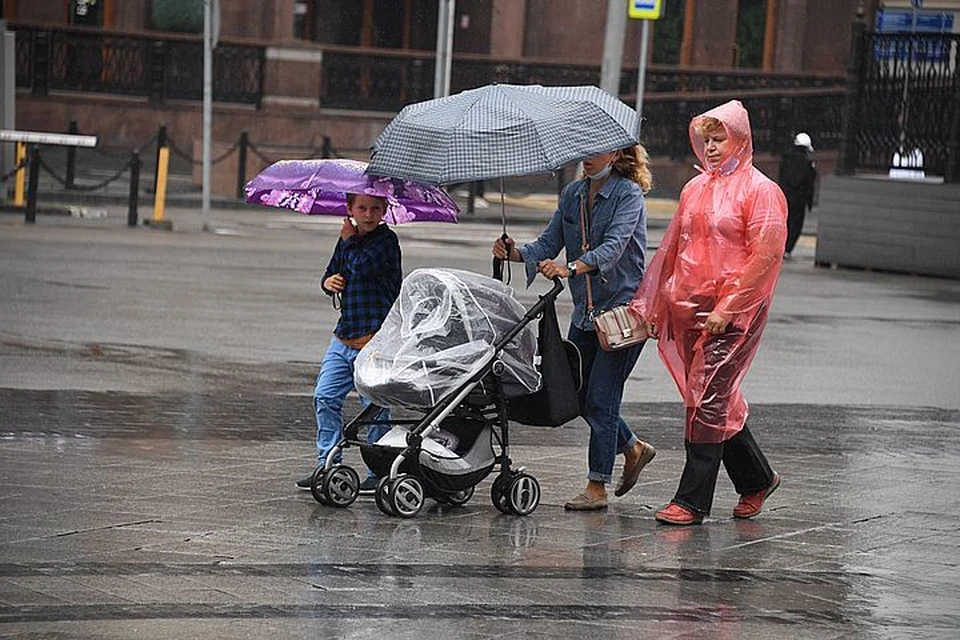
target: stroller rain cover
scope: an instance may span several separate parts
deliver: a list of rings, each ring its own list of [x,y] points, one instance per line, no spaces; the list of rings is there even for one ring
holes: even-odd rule
[[[360,352],[355,362],[354,380],[358,392],[378,406],[418,408],[432,407],[467,380],[495,356],[495,344],[522,320],[526,310],[513,296],[513,290],[495,279],[468,271],[449,269],[426,268],[413,271],[404,280],[398,297],[379,331]],[[512,396],[525,395],[539,390],[541,378],[535,364],[537,345],[535,330],[529,324],[501,350],[500,358],[504,365],[503,383],[505,394]]]

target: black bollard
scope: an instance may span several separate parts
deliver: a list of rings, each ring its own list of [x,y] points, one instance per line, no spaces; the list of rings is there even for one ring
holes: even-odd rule
[[[328,159],[333,157],[332,144],[331,138],[328,136],[324,136],[323,138],[321,154],[322,158]]]
[[[129,164],[130,170],[130,177],[127,224],[131,227],[136,227],[138,223],[138,206],[139,188],[140,164],[139,152],[135,150],[132,153]]]
[[[27,199],[25,211],[25,223],[31,224],[35,223],[36,217],[36,205],[40,165],[39,146],[33,145],[30,150],[29,154],[30,158],[27,194]]]
[[[244,189],[246,182],[247,155],[249,144],[249,139],[247,131],[243,131],[240,136],[238,148],[238,170],[236,194],[237,199],[243,200],[245,196]]]
[[[67,157],[66,163],[65,186],[66,189],[74,189],[76,153],[76,146],[68,146],[66,151]],[[68,134],[75,135],[79,134],[78,122],[73,118],[68,125]]]

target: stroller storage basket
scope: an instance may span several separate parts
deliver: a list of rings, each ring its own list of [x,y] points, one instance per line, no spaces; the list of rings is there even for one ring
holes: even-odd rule
[[[478,417],[452,416],[444,420],[438,438],[425,438],[416,457],[405,458],[400,465],[400,472],[412,474],[421,478],[429,495],[434,496],[445,493],[462,491],[474,486],[485,478],[495,466],[492,428]],[[379,477],[387,477],[394,460],[407,446],[408,430],[400,428],[395,428],[376,443],[360,445],[361,454],[365,464]]]

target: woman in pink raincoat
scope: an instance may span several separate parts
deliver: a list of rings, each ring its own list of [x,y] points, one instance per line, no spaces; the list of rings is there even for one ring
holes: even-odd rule
[[[684,185],[678,209],[630,307],[644,320],[651,335],[659,339],[658,352],[681,392],[686,408],[685,448],[687,457],[678,489],[670,504],[656,513],[657,521],[678,525],[699,524],[710,511],[721,461],[741,498],[732,515],[747,519],[760,513],[764,500],[779,486],[780,476],[773,471],[747,427],[748,407],[739,387],[757,351],[780,270],[786,231],[787,204],[780,188],[752,165],[752,136],[747,112],[739,101],[730,101],[692,119],[689,129],[692,147],[701,162],[700,174]]]

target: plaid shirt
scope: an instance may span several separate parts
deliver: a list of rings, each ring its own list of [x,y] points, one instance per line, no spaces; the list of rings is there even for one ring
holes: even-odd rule
[[[345,240],[339,239],[322,280],[339,273],[345,278],[346,284],[341,297],[341,315],[334,332],[339,337],[349,339],[365,335],[378,330],[399,294],[402,277],[401,252],[397,236],[386,224],[382,224],[364,236],[355,235]],[[333,295],[333,292],[323,288],[328,295]]]

